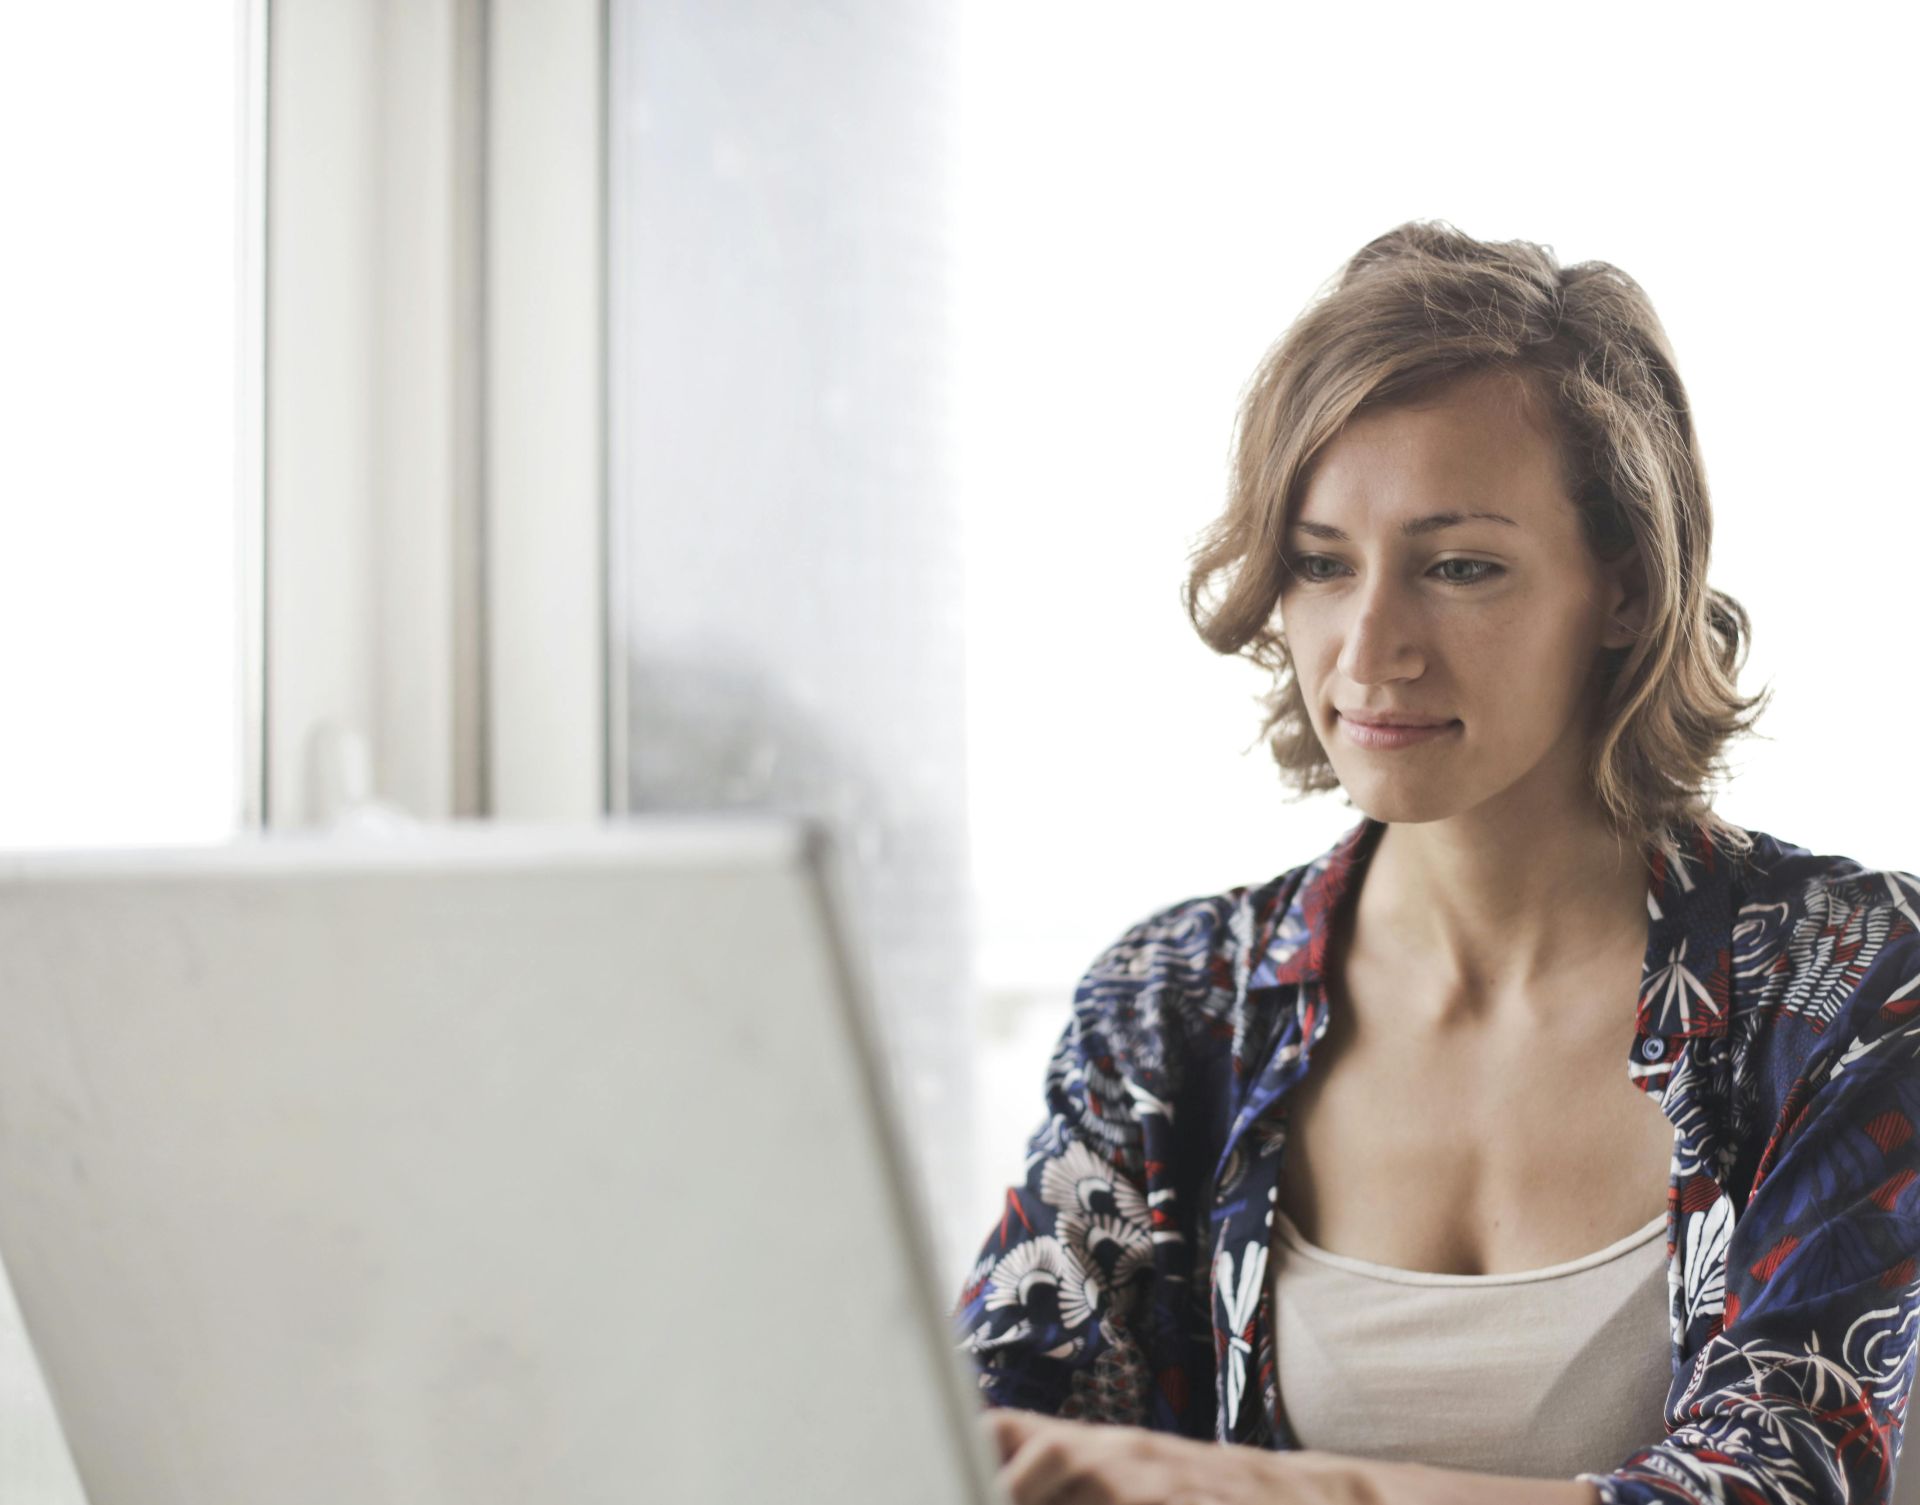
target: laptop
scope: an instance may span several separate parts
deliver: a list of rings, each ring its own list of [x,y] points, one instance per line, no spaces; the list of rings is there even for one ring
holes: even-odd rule
[[[998,1499],[973,1382],[954,1346],[906,1165],[826,831],[805,819],[644,817],[589,827],[454,823],[387,835],[269,835],[199,848],[0,853],[0,1249],[91,1505],[596,1505],[613,1501],[987,1504]]]

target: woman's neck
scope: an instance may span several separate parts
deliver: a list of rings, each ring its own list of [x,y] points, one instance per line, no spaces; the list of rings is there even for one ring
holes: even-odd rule
[[[1477,812],[1434,822],[1389,824],[1380,834],[1360,882],[1351,932],[1355,945],[1385,947],[1414,963],[1441,995],[1474,1000],[1478,1009],[1497,1010],[1509,1004],[1535,1012],[1543,985],[1631,952],[1637,958],[1645,946],[1647,874],[1646,857],[1632,842],[1621,842],[1596,810],[1546,820]]]

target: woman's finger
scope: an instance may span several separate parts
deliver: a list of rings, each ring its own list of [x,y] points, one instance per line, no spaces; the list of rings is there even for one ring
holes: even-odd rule
[[[980,1421],[987,1434],[997,1464],[1004,1464],[1025,1440],[1039,1429],[1045,1419],[1030,1412],[1004,1408],[996,1408],[985,1411]]]
[[[1055,1505],[1069,1485],[1087,1470],[1087,1453],[1091,1440],[1080,1437],[1071,1425],[1043,1418],[1025,1428],[1025,1435],[1005,1461],[997,1481],[1014,1505]]]

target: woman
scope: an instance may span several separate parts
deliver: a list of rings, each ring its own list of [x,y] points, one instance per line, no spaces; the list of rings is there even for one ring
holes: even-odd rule
[[[1186,604],[1204,640],[1274,673],[1266,731],[1279,768],[1301,790],[1341,788],[1366,817],[1329,852],[1264,884],[1178,904],[1131,927],[1090,968],[1047,1076],[1050,1116],[961,1296],[957,1322],[979,1372],[1007,1489],[1014,1501],[1521,1503],[1887,1500],[1920,1330],[1920,881],[1739,829],[1707,808],[1726,748],[1763,706],[1736,689],[1748,624],[1737,602],[1706,586],[1711,513],[1687,401],[1661,327],[1638,285],[1601,262],[1560,268],[1546,249],[1410,223],[1368,244],[1272,351],[1243,399],[1232,499],[1195,557]]]

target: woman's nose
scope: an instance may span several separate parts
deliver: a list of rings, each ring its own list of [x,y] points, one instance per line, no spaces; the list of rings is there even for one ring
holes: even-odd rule
[[[1419,626],[1416,613],[1390,581],[1377,580],[1362,587],[1351,599],[1353,610],[1345,625],[1338,667],[1343,676],[1355,684],[1375,684],[1418,677],[1424,670],[1425,653],[1419,641]]]

